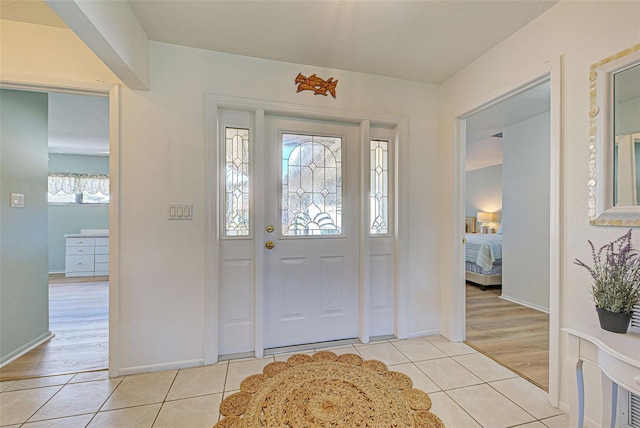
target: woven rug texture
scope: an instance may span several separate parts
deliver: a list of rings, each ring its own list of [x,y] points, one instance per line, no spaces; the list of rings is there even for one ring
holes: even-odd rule
[[[220,405],[220,411],[223,417],[213,428],[256,428],[260,427],[281,428],[444,428],[443,422],[430,410],[432,404],[428,394],[414,387],[410,377],[402,373],[389,370],[383,362],[376,360],[364,360],[357,354],[338,355],[330,351],[319,351],[312,355],[295,353],[285,361],[272,362],[265,366],[262,373],[249,376],[240,383],[240,391],[225,398]]]

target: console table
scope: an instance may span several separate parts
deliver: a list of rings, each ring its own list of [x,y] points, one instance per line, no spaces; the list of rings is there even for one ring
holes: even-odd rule
[[[584,396],[583,362],[588,361],[598,366],[601,371],[602,393],[602,427],[609,426],[613,428],[616,426],[618,385],[630,392],[640,395],[640,334],[629,332],[625,334],[612,333],[601,329],[599,325],[590,325],[575,328],[567,328],[561,329],[568,334],[568,347],[567,362],[570,372],[575,369],[576,383],[578,388],[577,403],[571,406],[571,414],[572,426],[582,428],[584,421]]]

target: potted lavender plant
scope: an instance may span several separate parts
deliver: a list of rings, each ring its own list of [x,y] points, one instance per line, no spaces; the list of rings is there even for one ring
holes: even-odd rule
[[[589,266],[576,258],[574,263],[587,269],[593,278],[590,293],[595,304],[601,327],[605,330],[617,333],[626,333],[631,317],[633,307],[640,302],[640,254],[631,247],[631,228],[625,235],[601,247],[597,252],[592,242],[588,240],[592,251],[593,265]]]

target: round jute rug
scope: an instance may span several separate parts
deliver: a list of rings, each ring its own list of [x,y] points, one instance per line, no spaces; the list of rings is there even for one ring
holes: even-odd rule
[[[388,427],[407,428],[444,428],[442,421],[430,411],[431,401],[426,393],[413,387],[412,380],[405,374],[389,370],[383,362],[375,360],[364,360],[356,354],[344,354],[339,356],[329,351],[319,351],[312,356],[305,354],[295,354],[285,362],[273,362],[264,367],[263,373],[251,375],[241,382],[240,391],[225,398],[220,405],[220,411],[224,417],[213,428],[252,428],[256,427],[287,428],[384,428]]]

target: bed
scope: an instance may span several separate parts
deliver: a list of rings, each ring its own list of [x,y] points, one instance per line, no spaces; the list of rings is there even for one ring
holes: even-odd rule
[[[479,285],[483,291],[489,286],[502,284],[502,234],[488,234],[466,233],[465,258],[465,277],[466,281]]]

